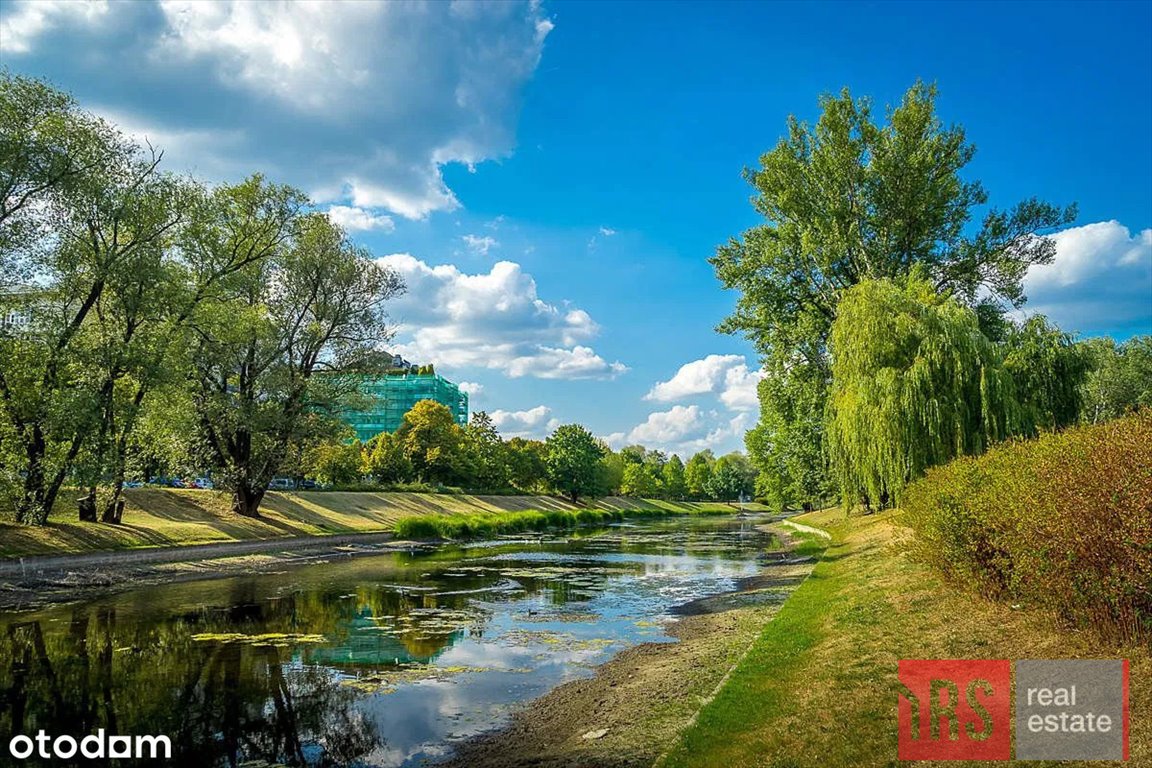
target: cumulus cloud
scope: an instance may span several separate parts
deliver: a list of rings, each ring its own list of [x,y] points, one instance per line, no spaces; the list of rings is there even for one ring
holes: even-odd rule
[[[108,12],[109,6],[107,0],[86,0],[79,2],[72,0],[15,0],[4,5],[4,12],[0,17],[0,53],[21,54],[30,52],[40,37],[54,28],[62,25],[75,26],[91,26],[99,23]]]
[[[51,63],[56,82],[74,91],[84,105],[100,105],[163,137],[170,169],[210,169],[214,181],[234,180],[256,171],[301,187],[322,202],[388,212],[415,220],[459,205],[440,173],[446,163],[476,164],[511,154],[522,88],[535,72],[552,25],[540,3],[419,3],[309,2],[164,0],[158,4],[122,3],[5,2],[0,8],[0,39],[8,66],[37,72]],[[214,135],[238,135],[241,139],[221,146],[194,139]]]
[[[599,230],[600,235],[607,237],[617,234],[617,231],[613,229],[607,227],[601,226]]]
[[[494,425],[503,437],[541,438],[559,426],[559,421],[551,416],[552,410],[543,404],[530,409],[519,411],[496,410],[488,413]]]
[[[1052,264],[1031,266],[1025,280],[1025,289],[1029,299],[1024,312],[1045,314],[1063,328],[1087,334],[1108,332],[1135,333],[1152,333],[1152,228],[1134,234],[1117,221],[1105,221],[1068,229],[1051,235],[1056,245],[1056,255]]]
[[[494,238],[490,236],[479,236],[471,234],[466,234],[461,238],[471,251],[483,256],[487,256],[490,250],[499,244]]]
[[[377,260],[383,265],[397,271],[405,280],[408,291],[390,305],[390,314],[400,325],[398,351],[411,359],[431,360],[448,367],[477,366],[501,371],[513,378],[527,376],[545,379],[610,379],[629,370],[623,363],[607,361],[587,345],[599,332],[599,327],[584,310],[566,305],[547,302],[538,297],[536,282],[518,264],[507,261],[496,262],[487,273],[467,274],[454,265],[432,266],[407,254],[394,254]]]
[[[393,219],[388,216],[361,208],[338,205],[328,207],[327,213],[330,219],[336,224],[349,232],[379,230],[390,232],[394,230],[395,226]]]
[[[740,446],[744,433],[754,424],[754,415],[749,412],[724,414],[716,410],[706,410],[694,404],[689,406],[677,405],[668,410],[650,413],[645,421],[626,432],[613,433],[603,438],[615,449],[624,445],[637,443],[669,453],[675,453],[686,459],[692,454],[705,449],[722,452]]]
[[[684,364],[671,379],[657,383],[645,396],[646,400],[661,402],[673,402],[700,395],[715,394],[726,407],[733,410],[754,410],[758,405],[756,386],[764,376],[761,370],[750,371],[743,355],[709,355],[704,358]]]
[[[650,413],[645,421],[624,432],[612,433],[605,438],[613,448],[636,442],[686,457],[700,450],[708,449],[724,452],[741,448],[744,434],[754,424],[758,407],[757,385],[764,377],[762,370],[750,370],[744,355],[722,355],[714,354],[683,364],[670,379],[656,383],[643,398],[648,401],[667,403],[690,400],[698,401],[687,405],[675,405],[670,410]]]
[[[457,385],[459,389],[473,398],[482,393],[485,389],[484,385],[480,383],[467,381],[462,381]]]

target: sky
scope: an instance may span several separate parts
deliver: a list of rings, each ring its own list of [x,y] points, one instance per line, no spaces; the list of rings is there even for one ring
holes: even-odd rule
[[[616,447],[635,442],[682,454],[741,449],[744,431],[755,423],[759,361],[747,340],[714,332],[735,304],[706,262],[717,246],[759,222],[740,172],[779,140],[789,115],[815,121],[818,95],[847,87],[883,108],[919,79],[937,83],[942,120],[962,124],[978,151],[964,177],[983,181],[993,206],[1004,208],[1030,197],[1079,206],[1078,220],[1055,236],[1056,262],[1028,273],[1026,312],[1041,312],[1079,336],[1152,334],[1152,3],[722,3],[519,2],[515,3],[233,2],[73,2],[1,0],[0,62],[13,72],[46,79],[130,134],[165,150],[165,166],[213,183],[237,181],[254,172],[299,187],[408,283],[408,293],[389,307],[397,332],[389,346],[414,362],[429,363],[471,392],[472,410],[488,410],[503,434],[542,437],[560,423],[580,422]]]

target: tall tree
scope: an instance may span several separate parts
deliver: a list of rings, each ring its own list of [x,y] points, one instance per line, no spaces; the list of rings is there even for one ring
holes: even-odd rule
[[[660,488],[659,481],[653,466],[645,463],[625,463],[620,491],[623,495],[640,498],[651,498],[658,495]]]
[[[717,459],[706,487],[707,494],[715,500],[728,502],[750,498],[755,489],[756,470],[748,459],[740,453],[731,453]]]
[[[939,295],[928,280],[915,276],[901,281],[882,279],[862,282],[845,293],[831,337],[833,383],[828,405],[828,446],[844,504],[886,505],[897,501],[906,484],[928,468],[959,455],[982,453],[989,443],[1019,432],[1022,425],[1011,376],[1003,369],[1000,353],[981,331],[976,312],[953,298]]]
[[[580,496],[594,493],[597,487],[599,465],[605,453],[604,447],[585,427],[575,424],[559,426],[546,440],[547,452],[546,463],[550,481],[555,488],[566,495],[575,503]]]
[[[1088,339],[1080,344],[1090,369],[1082,386],[1081,396],[1082,402],[1081,420],[1087,423],[1097,423],[1121,416],[1140,407],[1152,407],[1152,336],[1137,336],[1120,345],[1107,338]]]
[[[684,464],[678,455],[673,454],[663,466],[661,470],[661,484],[664,495],[670,500],[681,500],[688,494]]]
[[[364,472],[372,476],[378,483],[390,484],[410,481],[414,476],[414,471],[410,461],[404,451],[404,447],[401,441],[395,434],[385,432],[377,435],[366,446],[364,461]]]
[[[1040,430],[1054,430],[1075,424],[1080,414],[1082,399],[1082,386],[1088,371],[1089,361],[1084,349],[1075,344],[1070,335],[1051,325],[1044,316],[1037,315],[1010,329],[1004,336],[1004,368],[1011,374],[1020,406],[1021,432],[1032,436]]]
[[[506,456],[510,482],[518,489],[525,492],[540,492],[547,480],[546,456],[547,450],[544,441],[515,437],[506,442]]]
[[[490,416],[485,411],[476,411],[464,431],[465,464],[468,470],[468,482],[474,487],[487,490],[504,490],[509,484],[508,462],[504,442],[494,426]]]
[[[709,493],[708,489],[712,474],[712,466],[715,460],[710,450],[704,450],[693,455],[688,462],[685,469],[685,480],[688,494],[692,499],[699,500],[707,498]]]
[[[404,417],[395,435],[420,482],[433,482],[444,483],[458,479],[464,455],[464,432],[447,406],[432,400],[420,400]]]
[[[757,190],[753,205],[766,221],[720,247],[711,261],[723,286],[740,292],[736,312],[721,325],[721,331],[746,334],[759,350],[768,379],[762,386],[760,432],[748,444],[765,474],[787,474],[783,480],[767,480],[785,503],[807,503],[822,490],[811,478],[824,476],[823,429],[810,415],[821,411],[832,373],[826,344],[844,292],[865,279],[901,278],[919,264],[933,287],[972,307],[981,306],[980,317],[996,320],[1005,306],[1019,307],[1025,300],[1021,279],[1031,265],[1051,262],[1055,244],[1038,234],[1073,221],[1074,208],[1060,209],[1032,198],[1006,211],[990,210],[977,227],[971,222],[976,209],[988,201],[980,182],[963,180],[961,173],[976,152],[960,126],[945,126],[935,113],[936,88],[917,82],[881,124],[874,122],[870,100],[854,98],[847,90],[820,98],[821,115],[815,126],[790,118],[787,135],[744,176]]]
[[[389,337],[383,303],[404,290],[399,275],[378,265],[323,214],[307,213],[292,220],[289,238],[272,249],[269,256],[228,276],[223,282],[229,294],[225,303],[201,314],[196,323],[200,341],[195,357],[200,426],[210,458],[219,470],[218,483],[232,492],[234,512],[254,517],[275,473],[302,424],[305,411],[333,412],[356,388],[357,376],[381,371],[388,365],[376,348]],[[246,193],[274,201],[297,194],[283,188],[267,187],[258,179]]]
[[[113,298],[139,293],[140,275],[156,276],[166,254],[166,243],[181,220],[180,183],[159,171],[160,154],[143,150],[104,122],[80,110],[70,98],[38,82],[0,73],[0,186],[0,314],[18,310],[26,321],[0,330],[0,454],[16,468],[5,481],[18,521],[44,523],[64,482],[93,432],[100,432],[114,401],[119,370],[116,363],[102,375],[100,368],[119,352],[117,335],[93,333],[94,317],[115,305]],[[142,298],[151,304],[163,290]]]

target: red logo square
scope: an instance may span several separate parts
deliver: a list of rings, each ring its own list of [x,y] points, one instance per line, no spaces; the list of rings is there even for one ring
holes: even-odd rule
[[[1007,660],[899,660],[898,676],[901,686],[898,704],[898,757],[902,760],[1010,760],[1011,753],[1011,662]]]

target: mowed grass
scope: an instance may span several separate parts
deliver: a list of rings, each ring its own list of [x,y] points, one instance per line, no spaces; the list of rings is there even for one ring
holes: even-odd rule
[[[927,567],[911,560],[906,552],[910,531],[899,523],[899,511],[849,519],[839,510],[812,513],[793,519],[829,531],[834,537],[810,577],[786,602],[715,697],[660,764],[666,768],[696,766],[727,768],[769,766],[776,768],[906,765],[897,760],[896,743],[897,663],[899,659],[963,658],[988,659],[1064,658],[1130,658],[1131,765],[1152,765],[1152,662],[1147,648],[1107,645],[1089,633],[1063,630],[1049,613],[1013,608],[948,584]]]
[[[72,493],[66,494],[48,525],[37,527],[0,522],[0,557],[9,557],[202,544],[287,537],[394,531],[399,521],[412,517],[450,518],[528,512],[577,514],[590,508],[630,515],[648,511],[670,514],[689,514],[709,511],[736,512],[735,508],[721,504],[614,498],[597,500],[585,508],[551,496],[495,496],[385,492],[270,492],[262,505],[260,518],[246,518],[230,513],[228,495],[215,491],[172,489],[132,489],[125,492],[126,508],[121,525],[78,523]]]

